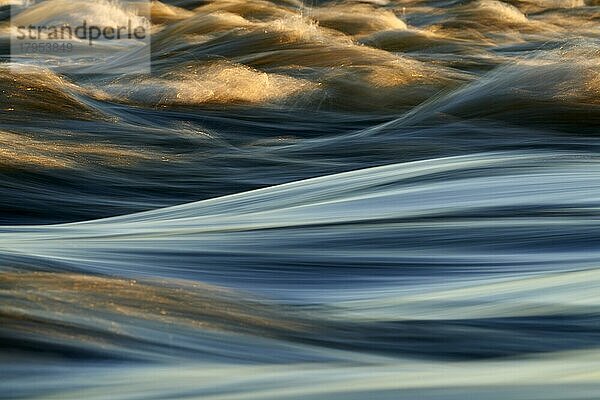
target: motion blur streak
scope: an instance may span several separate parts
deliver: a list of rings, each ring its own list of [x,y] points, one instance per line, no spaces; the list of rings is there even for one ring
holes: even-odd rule
[[[0,399],[600,399],[600,96],[600,3],[596,0],[382,0],[358,1],[240,0],[174,0],[152,3],[152,75],[66,75],[23,64],[17,72],[0,63]],[[116,3],[52,0],[18,18],[23,25],[49,23],[67,8],[78,18],[116,22],[145,16],[130,15]],[[0,58],[9,59],[9,1],[0,1]]]

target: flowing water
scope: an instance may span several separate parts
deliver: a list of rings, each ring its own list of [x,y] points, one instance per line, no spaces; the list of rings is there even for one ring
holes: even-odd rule
[[[0,399],[595,399],[600,397],[600,4],[599,0],[373,0],[369,1],[231,0],[176,0],[152,2],[152,75],[61,74],[29,65],[8,68],[10,0],[0,0],[0,381]],[[67,9],[93,21],[125,18],[118,3],[51,0],[40,10],[17,16],[23,24],[40,23]]]

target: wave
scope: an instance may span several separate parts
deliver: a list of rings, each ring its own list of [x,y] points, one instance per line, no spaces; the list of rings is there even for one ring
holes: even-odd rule
[[[397,393],[399,389],[457,387],[457,380],[404,386],[366,376],[406,375],[405,362],[421,377],[425,370],[468,360],[482,392],[489,393],[494,383],[484,372],[509,367],[513,361],[488,361],[500,357],[527,355],[529,361],[519,361],[521,374],[531,365],[531,379],[549,374],[549,369],[571,363],[574,382],[593,385],[588,390],[597,391],[592,376],[578,375],[595,360],[579,356],[575,351],[595,351],[597,342],[599,234],[597,217],[600,165],[595,154],[541,153],[536,155],[512,152],[478,154],[385,166],[318,178],[162,209],[86,222],[41,226],[5,226],[0,229],[3,304],[1,333],[15,372],[23,368],[20,357],[40,357],[62,374],[67,365],[58,360],[107,360],[123,363],[124,374],[153,374],[152,369],[140,373],[133,362],[148,361],[166,364],[156,371],[170,371],[170,363],[190,362],[189,371],[222,366],[224,373],[238,363],[257,365],[271,378],[274,364],[285,362],[302,382],[305,362],[313,363],[310,372],[324,367],[336,372],[314,394],[336,390],[337,374],[355,372],[367,380],[348,392]],[[26,389],[9,378],[10,391],[24,396],[56,390],[57,396],[72,396],[69,382],[53,385],[44,380]],[[77,380],[91,391],[115,375],[92,366],[93,381]],[[166,390],[165,396],[177,396],[177,386],[164,381],[151,390]],[[213,389],[210,382],[196,384],[194,391],[198,397]],[[222,384],[233,385],[235,375],[227,374]]]
[[[0,101],[0,106],[4,112],[3,123],[18,122],[23,120],[26,115],[48,118],[52,116],[83,120],[103,119],[102,113],[90,105],[84,98],[102,98],[101,92],[82,88],[50,70],[27,65],[11,65],[11,67],[0,66],[0,85],[2,86],[4,95]]]
[[[11,22],[15,26],[61,26],[64,24],[71,26],[78,26],[85,20],[89,25],[104,26],[126,26],[129,20],[135,26],[139,26],[144,24],[143,17],[138,15],[137,9],[129,9],[122,3],[106,0],[102,0],[93,4],[87,2],[59,0],[52,0],[38,3],[15,15]]]
[[[297,103],[301,101],[301,96],[314,95],[319,85],[307,80],[298,79],[279,74],[269,74],[252,69],[243,65],[224,62],[215,62],[202,65],[189,65],[170,72],[159,78],[143,78],[133,82],[127,79],[122,82],[114,82],[103,88],[104,92],[109,94],[114,99],[129,103],[133,102],[158,106],[210,104],[257,104]]]
[[[82,59],[63,72],[9,60],[9,6],[0,1],[0,262],[0,399],[125,399],[342,399],[480,398],[485,399],[587,399],[600,397],[598,374],[600,255],[599,73],[598,0],[375,0],[371,1],[285,0],[171,0],[129,10],[111,1],[94,5],[53,0],[15,17],[24,23],[57,21],[65,15],[113,24],[128,18],[151,21],[151,74],[99,74],[93,61]],[[136,64],[141,52],[113,61],[115,66]]]
[[[252,287],[292,284],[299,278],[310,288],[313,280],[318,287],[335,286],[341,272],[350,277],[355,272],[351,264],[357,263],[357,283],[364,285],[377,274],[367,266],[385,264],[377,268],[391,285],[394,270],[398,269],[402,278],[411,264],[417,279],[420,265],[427,279],[431,284],[438,272],[444,280],[451,279],[454,270],[462,279],[469,269],[441,268],[437,271],[426,267],[451,262],[457,250],[457,264],[486,265],[486,271],[493,275],[494,267],[485,260],[494,259],[500,271],[510,271],[512,246],[527,238],[529,229],[544,229],[545,234],[537,233],[528,243],[527,263],[514,265],[524,274],[547,268],[572,253],[582,257],[569,259],[568,268],[593,267],[594,253],[591,248],[594,238],[588,231],[594,223],[584,224],[576,217],[593,215],[597,180],[596,161],[593,156],[558,154],[535,156],[509,153],[476,155],[416,162],[356,171],[142,213],[88,222],[42,227],[28,226],[3,228],[3,249],[10,254],[29,253],[58,262],[62,260],[73,268],[93,268],[87,271],[121,274],[147,271],[155,276],[185,276],[218,279],[227,271],[245,270],[253,276]],[[269,264],[284,265],[287,258],[309,267],[305,270],[289,264],[290,275],[271,276]],[[563,240],[571,239],[569,252],[563,254],[561,245],[551,249],[548,242],[555,235]],[[305,251],[322,241],[328,243],[323,253]],[[480,256],[465,258],[459,250],[462,246]],[[486,230],[493,234],[495,245],[490,249]],[[235,253],[244,260],[243,266],[231,261]],[[479,227],[475,230],[465,221],[479,220]],[[225,275],[229,284],[237,280],[235,273]],[[367,252],[358,244],[362,242],[373,243]],[[572,221],[554,225],[553,218]],[[54,247],[55,242],[72,244],[61,248]],[[174,253],[179,254],[176,265],[170,259]],[[309,260],[320,266],[313,272]],[[422,258],[418,254],[426,248],[428,254]],[[330,279],[323,270],[335,272]],[[149,256],[153,265],[145,265]]]

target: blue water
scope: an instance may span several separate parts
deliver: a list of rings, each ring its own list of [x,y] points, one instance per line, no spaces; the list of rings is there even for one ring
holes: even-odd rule
[[[62,75],[22,64],[23,74],[0,67],[0,399],[600,399],[600,200],[600,67],[597,1],[388,1],[374,2],[220,1],[172,1],[168,12],[154,4],[153,76]],[[7,33],[2,30],[0,48],[6,62]]]

